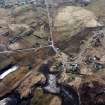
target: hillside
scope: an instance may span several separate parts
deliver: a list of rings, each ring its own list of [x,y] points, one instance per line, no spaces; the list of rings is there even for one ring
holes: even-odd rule
[[[50,6],[49,15],[46,8],[42,6],[28,5],[17,6],[17,7],[7,9],[5,8],[0,8],[0,79],[0,105],[62,105],[105,105],[105,93],[104,95],[105,87],[105,26],[105,0],[92,0],[91,3],[85,6],[85,5],[76,4],[69,5],[63,4],[55,8]],[[18,66],[18,69],[14,70],[15,71],[9,73],[13,66]],[[49,37],[51,37],[51,33],[53,38],[54,44],[49,41]],[[53,25],[49,27],[50,20]],[[48,16],[53,16],[51,21]],[[52,33],[50,32],[50,28],[52,29]]]

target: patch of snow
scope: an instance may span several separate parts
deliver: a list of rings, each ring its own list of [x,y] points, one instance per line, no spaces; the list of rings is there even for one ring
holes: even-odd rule
[[[49,74],[48,85],[45,87],[43,88],[49,92],[54,93],[59,93],[60,92],[60,88],[58,86],[57,88],[56,80],[56,76],[52,74]]]
[[[0,79],[3,79],[4,78],[9,74],[17,70],[19,67],[20,66],[16,65],[11,68],[7,70],[7,71],[0,75]]]
[[[4,99],[0,101],[0,105],[6,105],[7,103],[7,99]]]

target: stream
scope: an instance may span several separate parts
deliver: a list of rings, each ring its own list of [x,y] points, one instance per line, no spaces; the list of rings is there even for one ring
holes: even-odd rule
[[[62,84],[58,84],[57,81],[58,80],[57,75],[58,74],[49,72],[48,66],[47,65],[43,65],[45,66],[43,67],[45,71],[46,72],[43,72],[46,78],[45,84],[44,82],[41,86],[41,87],[43,90],[45,92],[56,95],[60,97],[62,102],[62,105],[79,105],[79,97],[76,91],[70,86]],[[16,93],[12,92],[11,91],[11,95],[5,96],[6,97],[0,100],[0,105],[31,105],[29,104],[32,97],[30,98],[29,96],[26,101],[25,99],[26,103],[23,104],[19,104],[22,103],[23,100],[21,99],[19,94],[15,92]],[[4,78],[7,74],[12,72],[18,69],[18,66],[9,66],[7,70],[4,69],[0,74],[0,76]],[[28,104],[25,104],[27,103],[28,101]]]
[[[62,105],[80,105],[79,102],[79,98],[78,94],[71,86],[62,84],[57,84],[57,78],[55,74],[48,74],[47,82],[45,83],[44,87],[41,88],[46,92],[56,95],[60,97],[62,102]]]
[[[74,90],[74,89],[69,86],[65,85],[59,85],[59,88],[57,87],[45,88],[43,88],[47,90],[47,93],[49,90],[49,93],[54,94],[60,97],[62,102],[62,105],[79,105],[79,99],[78,95]],[[31,99],[29,98],[28,100],[28,97],[26,101],[25,99],[23,103],[23,101],[20,97],[20,95],[18,94],[11,93],[13,94],[8,96],[7,97],[2,99],[1,101],[0,99],[0,105],[30,105]],[[59,90],[59,93],[58,91]]]
[[[18,105],[19,102],[20,104],[21,98],[20,100],[20,95],[18,93],[14,93],[14,92],[10,95],[9,95],[6,97],[0,100],[0,105]]]
[[[42,85],[42,90],[43,88],[44,92],[50,93],[56,95],[60,97],[62,102],[62,105],[80,105],[79,101],[79,97],[78,94],[71,86],[63,84],[58,84],[57,80],[58,82],[58,76],[57,72],[49,72],[49,68],[47,64],[46,63],[43,67],[43,70],[42,71],[46,78],[46,82]]]

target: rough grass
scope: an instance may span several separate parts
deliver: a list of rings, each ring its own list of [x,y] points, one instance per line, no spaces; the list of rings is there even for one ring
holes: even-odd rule
[[[94,12],[96,15],[97,16],[100,18],[99,20],[105,23],[105,0],[95,0],[87,7],[86,8]]]
[[[31,105],[49,105],[51,100],[53,97],[52,95],[44,94],[42,90],[41,89],[37,89],[35,92],[35,96],[33,97]]]

